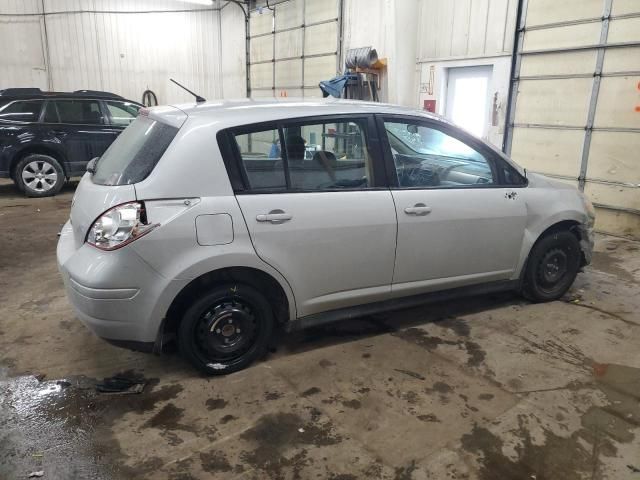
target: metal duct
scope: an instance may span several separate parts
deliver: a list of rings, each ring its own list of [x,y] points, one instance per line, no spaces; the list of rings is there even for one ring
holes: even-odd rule
[[[345,59],[345,64],[346,68],[353,69],[357,67],[362,68],[371,68],[378,60],[378,56],[376,50],[371,47],[360,47],[362,48],[348,49]]]

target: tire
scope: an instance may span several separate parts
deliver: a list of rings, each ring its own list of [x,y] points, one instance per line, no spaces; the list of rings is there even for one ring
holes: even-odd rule
[[[23,191],[26,196],[31,197],[44,197],[56,195],[61,189],[65,181],[65,174],[63,168],[55,158],[48,155],[40,154],[29,154],[22,158],[16,166],[15,173],[15,181],[19,189]]]
[[[250,285],[230,283],[218,286],[198,297],[184,315],[178,329],[178,344],[180,352],[192,365],[202,372],[211,375],[222,375],[239,371],[266,354],[274,327],[274,318],[271,306],[264,296]]]
[[[581,252],[579,242],[575,235],[569,231],[565,230],[550,233],[546,235],[537,242],[530,253],[523,279],[522,293],[528,299],[534,302],[546,302],[556,300],[563,296],[572,285],[580,268],[581,258]]]

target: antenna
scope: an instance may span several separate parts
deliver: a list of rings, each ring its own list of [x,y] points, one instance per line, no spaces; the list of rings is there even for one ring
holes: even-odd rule
[[[186,87],[175,80],[171,78],[169,80],[195,97],[197,103],[207,102],[206,101],[206,99],[197,94],[190,90]]]

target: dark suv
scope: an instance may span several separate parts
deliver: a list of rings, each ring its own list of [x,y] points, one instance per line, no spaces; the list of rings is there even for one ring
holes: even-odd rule
[[[60,92],[46,92],[33,88],[13,88],[0,91],[0,177],[12,178],[16,184],[27,196],[40,197],[55,195],[62,187],[67,178],[84,174],[87,164],[92,158],[101,156],[113,141],[135,118],[142,105],[111,93],[86,90],[81,90],[70,93]]]

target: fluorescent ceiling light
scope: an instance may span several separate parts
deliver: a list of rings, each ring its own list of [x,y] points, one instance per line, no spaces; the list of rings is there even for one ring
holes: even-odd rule
[[[188,3],[192,3],[210,6],[213,5],[213,0],[181,0]]]

